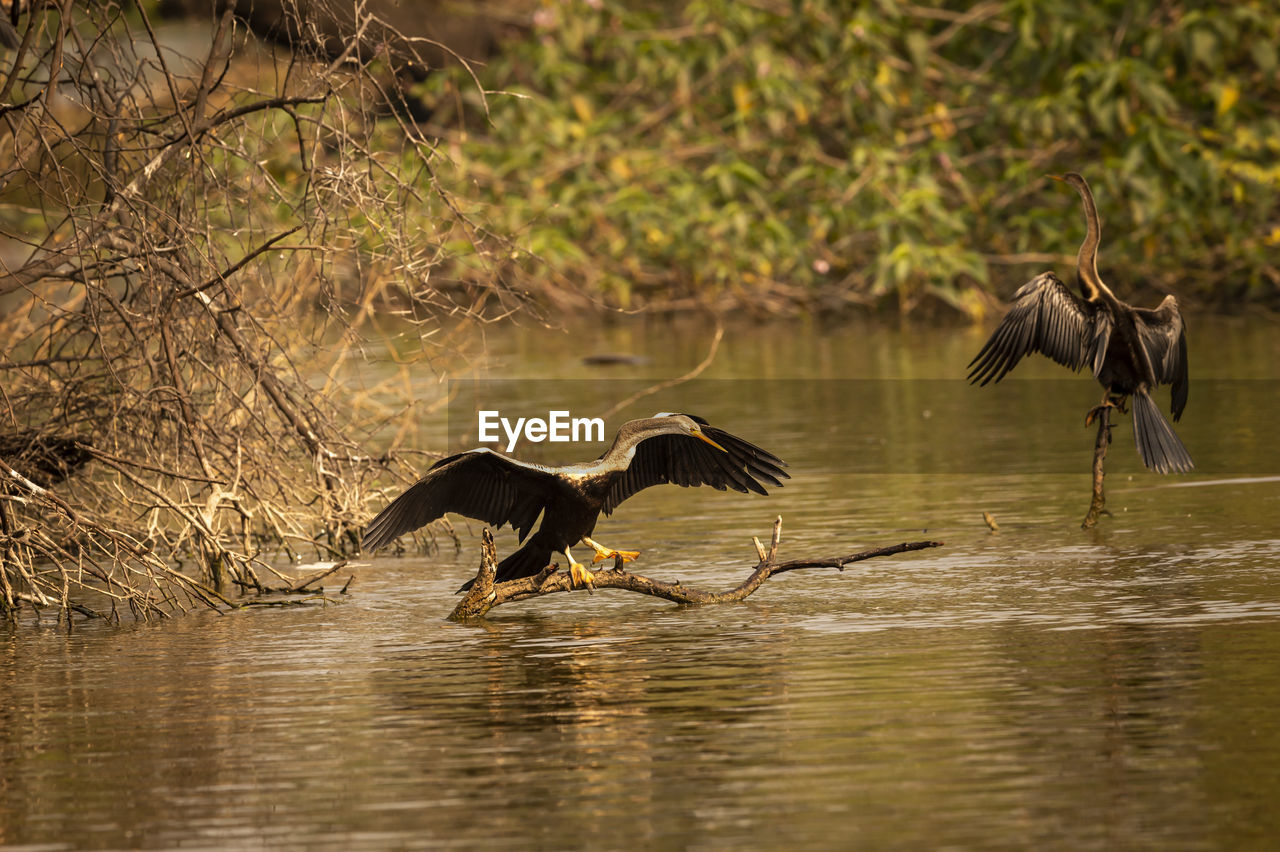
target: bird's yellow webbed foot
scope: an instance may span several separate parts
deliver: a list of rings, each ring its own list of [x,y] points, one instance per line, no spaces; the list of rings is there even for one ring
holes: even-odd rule
[[[602,545],[588,537],[584,537],[583,541],[595,551],[595,555],[593,559],[593,565],[602,561],[610,559],[620,559],[623,563],[636,560],[640,555],[640,551],[625,551],[608,548]]]
[[[593,560],[593,564],[602,561],[610,559],[621,559],[623,563],[636,560],[640,555],[640,551],[608,550],[609,551],[597,553]]]
[[[589,590],[593,589],[594,574],[586,568],[583,564],[575,562],[570,562],[570,574],[572,586],[576,588],[586,588]]]
[[[585,588],[592,592],[593,588],[594,574],[572,556],[568,547],[564,551],[569,563],[571,586],[573,588]]]

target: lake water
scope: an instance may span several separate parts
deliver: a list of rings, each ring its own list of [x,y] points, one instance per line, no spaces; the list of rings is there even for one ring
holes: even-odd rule
[[[479,525],[458,522],[463,549],[366,560],[340,604],[189,616],[151,625],[11,626],[0,646],[0,846],[31,849],[151,847],[527,848],[944,847],[1221,849],[1270,847],[1280,827],[1280,460],[1271,428],[1280,420],[1280,341],[1269,324],[1210,319],[1192,324],[1193,387],[1179,432],[1199,466],[1193,475],[1161,478],[1140,469],[1125,416],[1119,417],[1107,483],[1111,517],[1083,532],[1093,435],[1081,421],[1100,395],[1096,385],[1047,363],[1026,363],[997,389],[964,386],[963,366],[985,339],[983,329],[786,324],[732,327],[701,379],[648,397],[608,420],[608,438],[621,420],[662,410],[690,410],[787,458],[794,479],[768,497],[658,488],[632,498],[596,529],[605,544],[644,551],[636,571],[709,588],[736,586],[755,563],[751,535],[767,536],[775,515],[784,516],[781,558],[834,556],[908,539],[943,539],[943,548],[774,578],[743,604],[691,610],[620,592],[577,593],[498,608],[479,624],[446,623],[456,589],[477,567]],[[593,417],[633,391],[690,370],[708,351],[708,328],[651,324],[578,329],[489,331],[485,375],[505,380],[457,386],[454,404],[424,418],[408,442],[468,441],[476,401],[529,415],[560,407]],[[525,457],[569,461],[593,456],[599,449],[543,444],[520,448]],[[582,355],[640,354],[643,364],[587,367]],[[443,393],[424,376],[422,396]]]

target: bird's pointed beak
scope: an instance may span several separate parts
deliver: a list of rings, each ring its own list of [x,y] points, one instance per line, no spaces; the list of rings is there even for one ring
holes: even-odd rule
[[[1049,174],[1045,176],[1055,181],[1060,182],[1065,182],[1065,176],[1061,175]]]
[[[700,430],[691,433],[696,437],[709,444],[719,450],[727,453],[727,450],[722,446],[710,438]]]

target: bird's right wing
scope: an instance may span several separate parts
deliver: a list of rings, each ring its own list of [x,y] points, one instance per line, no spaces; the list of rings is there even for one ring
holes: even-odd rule
[[[485,448],[453,455],[438,462],[419,480],[379,513],[367,527],[362,543],[362,550],[371,551],[383,546],[402,534],[419,528],[451,512],[480,520],[498,527],[509,522],[523,541],[545,506],[553,474],[544,467],[514,460]]]
[[[1070,291],[1052,271],[1039,274],[1015,293],[1010,310],[979,353],[970,363],[969,382],[983,385],[1002,379],[1027,353],[1038,352],[1075,371],[1094,360],[1095,374],[1105,350],[1107,333],[1096,325],[1096,318],[1104,312]]]
[[[696,421],[704,435],[724,449],[718,449],[690,435],[657,435],[640,441],[627,468],[615,482],[606,496],[602,511],[609,515],[622,502],[639,491],[653,485],[669,483],[686,487],[708,485],[719,490],[731,489],[743,493],[768,494],[761,482],[779,486],[789,475],[783,469],[787,464],[771,453],[743,439],[710,425],[701,417],[685,415]]]

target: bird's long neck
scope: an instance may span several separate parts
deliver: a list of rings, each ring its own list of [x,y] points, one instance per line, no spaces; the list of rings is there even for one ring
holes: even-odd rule
[[[615,466],[623,470],[628,464],[635,447],[638,442],[633,429],[629,428],[630,423],[624,425],[617,434],[613,443],[607,451],[600,457],[599,461],[609,466]]]
[[[1110,290],[1102,281],[1097,271],[1096,263],[1101,231],[1100,222],[1093,197],[1087,185],[1081,181],[1076,187],[1083,200],[1087,228],[1085,238],[1079,250],[1077,262],[1078,276],[1087,299],[1092,300],[1108,297],[1114,297]]]

